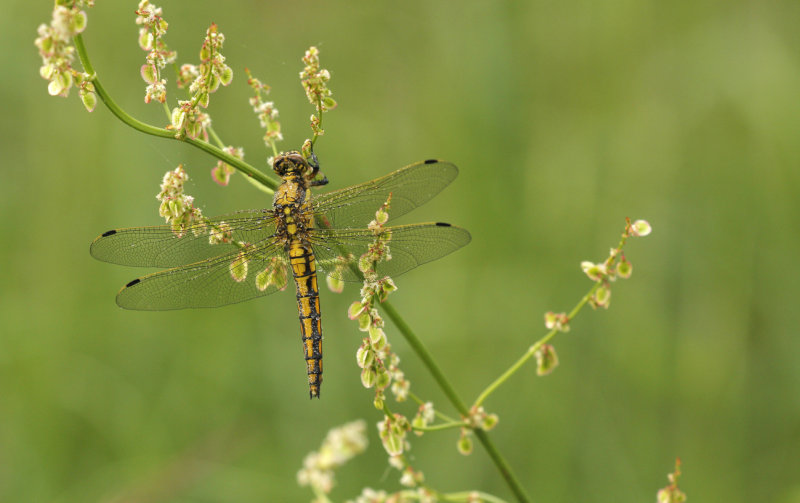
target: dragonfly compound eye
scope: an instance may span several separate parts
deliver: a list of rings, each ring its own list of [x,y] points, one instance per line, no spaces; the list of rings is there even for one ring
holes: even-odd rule
[[[282,177],[291,173],[295,173],[302,176],[310,167],[305,158],[298,152],[294,151],[280,155],[276,158],[273,164],[273,168],[277,175]]]

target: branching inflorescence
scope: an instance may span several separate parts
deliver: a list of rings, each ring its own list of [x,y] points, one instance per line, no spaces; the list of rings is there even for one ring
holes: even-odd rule
[[[404,488],[394,493],[367,488],[354,500],[360,503],[391,501],[503,501],[495,496],[476,491],[443,494],[426,483],[424,473],[412,465],[407,453],[413,435],[446,430],[457,430],[456,450],[465,455],[473,452],[473,435],[482,443],[518,501],[529,501],[527,494],[486,432],[498,425],[498,416],[483,409],[486,399],[530,360],[535,360],[540,377],[553,372],[559,361],[551,341],[557,333],[569,331],[571,321],[586,304],[607,309],[610,303],[611,285],[617,278],[630,278],[632,267],[622,250],[629,237],[646,236],[652,229],[645,220],[627,221],[620,242],[601,263],[583,262],[581,268],[594,284],[570,312],[548,312],[543,316],[547,333],[527,349],[518,360],[488,386],[469,406],[463,402],[428,350],[386,298],[398,289],[392,278],[377,275],[378,263],[391,260],[391,233],[384,228],[392,207],[391,194],[367,226],[374,234],[374,242],[356,263],[364,280],[359,299],[348,310],[349,317],[358,322],[358,329],[366,333],[355,355],[363,386],[374,390],[373,404],[384,416],[377,423],[378,435],[393,467],[400,472],[399,482]],[[140,132],[190,143],[219,159],[211,171],[214,182],[227,186],[234,171],[239,171],[262,190],[271,191],[277,184],[245,161],[243,148],[225,144],[214,130],[207,110],[211,94],[232,82],[233,72],[221,52],[225,38],[214,23],[208,28],[199,52],[199,63],[176,66],[176,86],[187,95],[170,108],[165,67],[176,64],[177,53],[169,49],[165,41],[168,25],[161,8],[142,0],[136,11],[140,46],[147,54],[140,73],[146,84],[144,102],[163,104],[167,121],[165,128],[142,123],[120,108],[101,84],[93,68],[81,36],[87,25],[86,7],[92,7],[92,0],[56,0],[51,23],[40,25],[35,43],[42,58],[41,76],[48,81],[48,94],[65,97],[75,85],[85,108],[92,112],[99,97],[118,118]],[[327,501],[334,484],[334,470],[366,448],[365,422],[357,421],[331,430],[320,450],[307,456],[297,480],[313,489],[317,501]],[[183,191],[188,175],[181,165],[164,176],[158,198],[160,212],[177,236],[203,228],[211,242],[231,243],[224,221],[211,224]],[[400,366],[400,356],[391,349],[379,307],[415,351],[457,412],[458,417],[450,417],[411,390],[411,382]],[[319,50],[313,46],[304,53],[300,80],[310,103],[316,108],[310,119],[312,137],[304,142],[302,152],[310,160],[316,140],[323,134],[322,115],[337,106],[327,85],[332,75],[320,65]],[[271,156],[278,155],[277,143],[283,140],[277,107],[266,98],[271,88],[245,70],[253,94],[249,102],[264,132],[263,140]],[[256,278],[260,288],[271,285],[286,286],[286,268],[276,265]],[[671,485],[658,492],[659,501],[680,502],[686,498],[677,488],[679,465],[670,477]],[[344,283],[334,274],[326,278],[331,291],[341,292]],[[231,275],[246,276],[246,262],[231,265]],[[399,410],[409,398],[417,405],[408,416]],[[388,389],[399,409],[394,410],[386,398]],[[76,51],[84,71],[73,68]]]

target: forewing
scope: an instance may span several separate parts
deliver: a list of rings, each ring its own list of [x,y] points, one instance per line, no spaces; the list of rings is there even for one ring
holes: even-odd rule
[[[212,231],[226,228],[230,229],[233,241],[254,244],[264,244],[275,231],[275,224],[271,210],[246,210],[203,220],[203,223],[187,229],[182,235],[177,235],[169,225],[115,229],[102,234],[93,241],[90,248],[91,255],[99,260],[122,265],[152,267],[172,267],[197,262],[228,253],[236,252],[239,248],[233,243],[210,244],[209,238]]]
[[[150,274],[132,281],[122,288],[117,296],[117,304],[125,309],[140,310],[171,310],[175,309],[216,307],[240,302],[261,296],[268,295],[284,288],[290,278],[291,272],[284,269],[283,280],[269,285],[265,280],[264,271],[288,263],[281,245],[271,243],[256,247],[250,247],[194,263]]]
[[[374,217],[375,213],[387,199],[391,192],[392,196],[389,211],[390,218],[398,217],[425,203],[444,189],[459,174],[456,165],[444,161],[428,160],[407,166],[385,176],[360,184],[317,196],[312,199],[315,214],[323,219],[317,226],[337,228],[365,227]]]
[[[440,258],[453,252],[469,243],[472,238],[466,229],[443,223],[423,223],[386,228],[384,232],[391,232],[388,244],[391,260],[378,262],[377,276],[398,276],[420,265]],[[375,240],[375,234],[369,229],[313,229],[311,241],[317,260],[317,267],[324,273],[341,274],[341,278],[347,281],[359,282],[363,280],[355,267],[359,258]],[[343,258],[349,256],[349,261]]]

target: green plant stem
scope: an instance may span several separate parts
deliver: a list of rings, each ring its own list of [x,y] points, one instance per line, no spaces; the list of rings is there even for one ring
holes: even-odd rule
[[[559,332],[556,328],[554,328],[534,344],[508,369],[482,392],[474,402],[475,407],[480,406],[488,397],[492,393],[504,383],[533,357],[538,350]],[[596,290],[603,282],[598,280],[589,291],[578,303],[567,316],[570,321],[575,317],[585,304],[589,301]]]
[[[469,411],[465,404],[436,363],[431,354],[409,326],[389,302],[383,302],[381,306],[383,310],[392,321],[418,356],[423,362],[453,405],[463,417],[469,417]],[[485,431],[475,428],[474,431],[519,502],[524,503],[531,501],[509,466]]]
[[[478,501],[482,501],[492,503],[506,503],[505,501],[490,494],[478,491],[465,491],[467,492],[451,493],[439,493],[440,498],[444,501],[459,502],[469,502],[474,501],[474,497],[478,496]]]
[[[82,36],[78,34],[73,38],[78,54],[84,69],[92,78],[92,82],[98,95],[108,109],[120,120],[131,127],[143,133],[163,138],[182,141],[198,148],[227,163],[272,190],[277,189],[278,183],[251,165],[225,152],[221,149],[205,141],[184,137],[176,137],[175,132],[147,124],[136,119],[127,113],[115,102],[99,80],[89,58]]]
[[[427,432],[458,428],[469,427],[469,425],[465,422],[455,422],[444,423],[431,426],[419,427],[412,427],[416,431]]]

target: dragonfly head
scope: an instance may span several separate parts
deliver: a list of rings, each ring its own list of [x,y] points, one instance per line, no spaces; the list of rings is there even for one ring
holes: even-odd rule
[[[274,159],[273,168],[276,174],[281,177],[294,174],[299,177],[304,177],[305,175],[311,168],[307,160],[298,151],[289,151],[291,152],[282,153]]]

